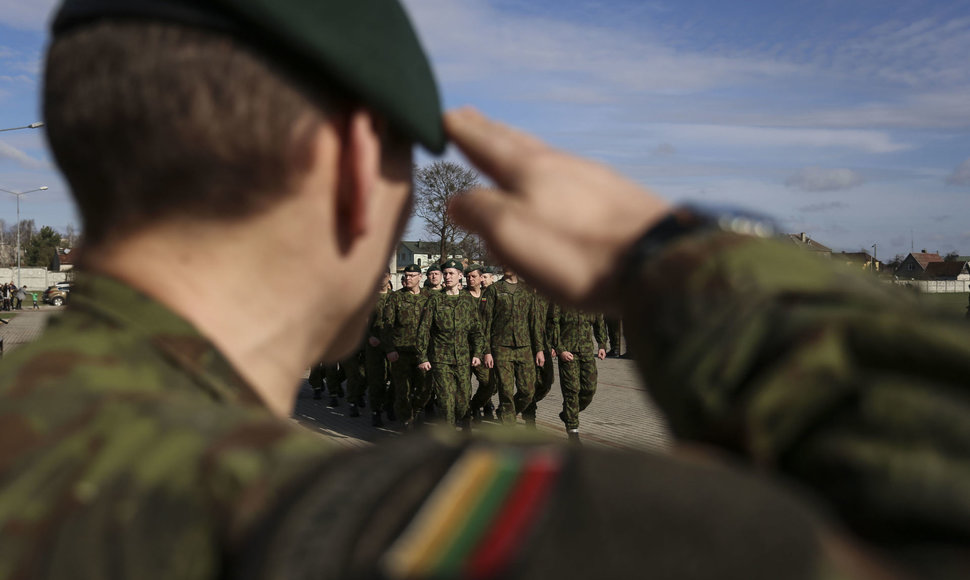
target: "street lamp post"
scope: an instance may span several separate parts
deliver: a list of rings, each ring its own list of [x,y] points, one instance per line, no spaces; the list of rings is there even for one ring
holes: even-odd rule
[[[35,129],[40,128],[44,126],[44,122],[35,122],[25,126],[1,129],[0,128],[0,132],[27,129]]]
[[[17,192],[1,188],[0,191],[2,191],[16,196],[17,200],[17,288],[21,288],[21,234],[20,211],[20,199],[23,195],[37,191],[43,191],[49,188],[46,186],[42,186],[38,188],[22,192]]]

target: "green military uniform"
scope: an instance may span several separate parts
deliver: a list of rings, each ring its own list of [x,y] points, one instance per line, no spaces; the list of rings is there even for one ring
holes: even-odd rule
[[[416,411],[421,410],[428,399],[427,391],[426,373],[418,368],[418,329],[424,309],[430,296],[427,292],[412,293],[405,288],[393,293],[387,300],[385,307],[382,328],[381,346],[385,353],[397,352],[400,358],[391,364],[392,380],[394,384],[395,414],[399,420],[409,425],[414,420]]]
[[[552,322],[554,333],[553,343],[559,354],[559,369],[560,383],[563,399],[563,409],[560,415],[567,430],[574,430],[579,428],[579,413],[588,407],[595,393],[597,385],[597,368],[596,355],[598,350],[606,348],[608,332],[603,315],[586,313],[579,310],[553,305],[552,310]],[[562,359],[562,352],[568,352],[574,356],[573,360],[568,362]],[[594,336],[597,344],[593,345]]]
[[[491,285],[485,292],[485,315],[486,354],[492,354],[494,361],[494,378],[499,397],[502,422],[514,424],[516,415],[531,404],[535,385],[535,356],[542,348],[544,341],[542,323],[539,319],[533,292],[522,283],[511,284],[504,279]]]
[[[357,416],[356,407],[362,407],[366,406],[366,380],[364,375],[363,346],[359,347],[361,348],[344,359],[339,363],[347,382],[346,396],[348,401],[352,406],[351,412],[352,416]]]
[[[536,293],[535,304],[537,312],[537,317],[544,322],[543,343],[542,349],[545,357],[545,365],[536,367],[536,379],[532,402],[521,412],[526,423],[534,426],[538,403],[546,397],[550,391],[555,379],[552,351],[555,347],[552,338],[554,331],[552,313],[552,307],[548,298]]]
[[[162,305],[112,279],[88,276],[79,280],[66,313],[51,322],[42,339],[7,356],[0,367],[0,549],[0,578],[170,578],[199,579],[221,577],[222,558],[269,506],[288,499],[285,488],[326,457],[328,446],[321,440],[271,414],[256,393],[205,337]]]
[[[494,394],[494,385],[491,370],[483,364],[476,367],[472,367],[471,371],[477,382],[477,386],[471,399],[469,407],[469,411],[473,416],[477,416],[480,409],[485,408],[487,412],[491,414],[495,410],[492,406],[492,397]],[[477,297],[470,293],[470,289],[467,288],[462,291],[466,293],[478,304],[478,311],[483,331],[483,341],[484,339],[484,330],[485,290],[481,288],[480,295]]]
[[[369,341],[370,337],[380,341],[383,315],[388,300],[392,293],[388,292],[379,293],[368,326],[364,348],[365,362],[365,372],[368,396],[373,413],[376,418],[375,423],[380,423],[380,412],[385,411],[391,411],[394,405],[393,392],[393,384],[389,389],[387,383],[390,375],[389,366],[384,349],[380,346],[372,346]]]
[[[431,380],[438,407],[444,410],[446,420],[449,425],[455,425],[467,416],[471,394],[469,365],[473,357],[481,359],[484,342],[477,302],[469,294],[462,292],[450,296],[445,291],[433,293],[423,313],[418,333],[418,363],[431,362]]]

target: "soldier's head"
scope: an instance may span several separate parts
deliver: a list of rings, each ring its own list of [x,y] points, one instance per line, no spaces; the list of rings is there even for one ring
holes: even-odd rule
[[[494,283],[494,274],[491,269],[492,268],[487,268],[482,274],[482,287],[486,288]]]
[[[43,103],[46,128],[53,155],[71,187],[83,222],[87,267],[98,270],[146,236],[193,237],[201,244],[261,237],[265,246],[298,249],[274,254],[299,265],[309,288],[322,270],[348,281],[337,300],[348,321],[365,311],[382,262],[403,230],[411,202],[412,147],[417,142],[438,153],[445,141],[436,86],[427,59],[398,0],[362,2],[305,2],[301,0],[98,0],[65,0],[53,23],[52,41],[47,57]],[[303,255],[291,239],[323,232]],[[259,234],[248,237],[239,233],[245,229]]]
[[[454,260],[448,260],[441,266],[443,278],[444,287],[449,290],[453,290],[459,287],[463,272],[461,267],[461,263]]]
[[[409,290],[413,291],[421,286],[421,269],[416,265],[412,264],[405,267],[402,277],[402,285]]]
[[[442,272],[441,268],[438,264],[434,264],[428,268],[427,273],[427,279],[431,287],[437,288],[441,287],[442,283]]]
[[[517,276],[515,271],[509,265],[505,265],[502,270],[503,277],[508,278],[516,278]]]
[[[483,267],[477,264],[471,264],[465,271],[466,285],[472,288],[477,289],[482,287],[483,277],[483,272],[482,274]]]

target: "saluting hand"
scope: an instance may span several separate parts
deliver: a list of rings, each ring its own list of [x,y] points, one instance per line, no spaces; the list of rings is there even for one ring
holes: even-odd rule
[[[490,120],[471,108],[464,108],[445,113],[445,128],[450,138],[475,166],[492,179],[497,187],[476,189],[453,199],[449,210],[455,221],[465,229],[481,234],[500,261],[511,265],[546,295],[570,304],[599,311],[615,311],[618,307],[619,276],[629,248],[648,228],[668,213],[670,206],[667,202],[602,165],[557,150],[523,132]]]

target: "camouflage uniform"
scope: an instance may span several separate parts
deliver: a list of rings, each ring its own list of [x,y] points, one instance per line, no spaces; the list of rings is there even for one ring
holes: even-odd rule
[[[476,367],[472,367],[471,371],[477,382],[477,387],[471,400],[470,405],[470,412],[477,414],[478,410],[484,408],[488,409],[490,412],[494,410],[492,406],[492,397],[494,394],[494,385],[491,370],[483,364]],[[483,288],[479,297],[474,297],[467,288],[462,290],[475,300],[477,305],[484,338],[484,330],[485,292]]]
[[[447,423],[453,425],[467,416],[471,394],[469,366],[472,358],[482,358],[483,337],[477,303],[469,294],[460,292],[454,297],[443,292],[436,292],[430,298],[422,316],[418,334],[418,363],[431,362],[432,383],[438,406],[444,410]]]
[[[367,390],[363,361],[364,349],[363,344],[359,349],[344,359],[339,362],[347,382],[346,396],[349,403],[362,407],[366,406],[366,401],[365,397]]]
[[[369,340],[365,341],[364,353],[365,357],[365,372],[368,396],[372,410],[376,413],[393,408],[394,401],[393,384],[389,390],[387,383],[390,374],[385,352],[380,344],[375,347],[370,345]],[[367,340],[372,337],[380,340],[383,315],[387,302],[392,292],[378,293],[375,306],[370,319],[366,336]]]
[[[414,294],[404,288],[392,294],[387,300],[385,307],[382,327],[381,348],[387,353],[397,351],[399,360],[391,364],[392,379],[394,384],[395,408],[396,419],[409,424],[414,418],[415,412],[420,410],[428,400],[426,373],[418,368],[418,329],[421,317],[430,295],[425,292]]]
[[[552,308],[549,299],[537,293],[535,300],[538,318],[545,323],[543,335],[544,341],[542,348],[545,358],[545,365],[536,367],[536,378],[533,398],[531,403],[522,411],[523,418],[529,423],[534,425],[537,411],[537,404],[547,396],[554,382],[555,378],[553,359],[551,353],[554,348],[553,335],[555,331],[553,327]]]
[[[260,398],[207,339],[165,307],[112,279],[90,276],[79,281],[64,315],[52,320],[41,340],[7,356],[0,367],[0,540],[0,578],[168,578],[201,579],[223,577],[224,555],[236,548],[270,506],[288,499],[287,488],[328,456],[328,444],[269,412]]]
[[[534,293],[522,283],[511,284],[504,279],[490,286],[485,293],[485,331],[486,339],[485,354],[492,354],[494,361],[493,375],[499,395],[501,413],[503,422],[514,423],[516,414],[529,406],[533,398],[535,383],[535,354],[541,350],[544,341],[543,328],[536,309]]]
[[[560,383],[563,399],[563,409],[560,417],[563,421],[567,430],[579,428],[579,413],[588,407],[595,393],[597,385],[597,368],[596,355],[598,350],[606,348],[608,331],[602,315],[590,314],[574,309],[562,308],[555,304],[552,314],[556,348],[559,353],[559,369]],[[575,357],[569,362],[562,359],[561,352],[569,352]],[[594,349],[593,336],[598,344]]]

